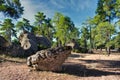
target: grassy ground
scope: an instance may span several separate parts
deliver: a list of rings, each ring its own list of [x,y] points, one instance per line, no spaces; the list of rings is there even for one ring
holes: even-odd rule
[[[105,55],[99,54],[87,54],[73,53],[65,62],[62,66],[62,71],[60,72],[53,72],[41,71],[37,71],[31,70],[31,69],[27,67],[26,63],[26,59],[16,58],[12,58],[8,56],[2,55],[0,55],[0,80],[120,80],[120,54],[111,54],[109,57]]]

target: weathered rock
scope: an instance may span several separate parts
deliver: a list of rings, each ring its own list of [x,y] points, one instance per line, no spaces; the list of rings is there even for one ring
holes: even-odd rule
[[[36,38],[34,34],[28,32],[24,32],[20,34],[19,39],[19,40],[21,44],[21,46],[25,52],[24,55],[24,56],[28,56],[27,57],[37,52],[38,49],[36,41]]]
[[[37,47],[36,38],[34,34],[27,32],[25,32],[21,34],[19,38],[20,44],[21,42],[21,47],[25,50],[29,50],[31,52],[36,52],[37,51]]]
[[[24,32],[20,34],[19,39],[19,40],[21,44],[23,40],[26,39],[33,39],[31,40],[36,41],[36,36],[32,33],[25,31]]]
[[[38,46],[41,45],[47,48],[50,47],[51,47],[50,41],[46,38],[42,36],[36,36],[32,33],[28,32],[24,31],[26,32],[21,33],[19,37],[19,40],[21,44],[21,46],[25,51],[26,54],[30,55],[36,53],[38,50]]]
[[[16,44],[13,44],[7,48],[7,54],[13,57],[24,57],[28,54],[25,54],[25,50],[23,50],[23,49],[20,45]]]
[[[6,39],[4,37],[0,36],[0,54],[4,54],[9,55],[15,57],[19,57],[24,56],[24,50],[19,46],[21,45],[14,44],[10,45]]]
[[[6,39],[4,37],[0,36],[0,54],[6,54],[6,50],[9,45],[10,45]]]
[[[9,45],[8,41],[4,38],[5,37],[0,36],[0,47],[8,47]]]
[[[61,68],[61,66],[65,60],[71,53],[71,47],[67,46],[63,47],[52,48],[48,49],[39,51],[35,54],[27,58],[27,65],[34,68],[34,69],[38,70],[53,71],[59,71]]]
[[[77,44],[77,40],[76,42],[73,38],[68,45],[67,43],[67,46],[71,46],[73,50],[74,49],[79,49],[80,47],[78,43]]]
[[[88,49],[80,46],[77,41],[76,42],[73,38],[68,44],[65,45],[70,46],[71,46],[73,51],[74,52],[83,53],[87,53],[88,51]]]
[[[52,47],[51,46],[51,42],[45,37],[41,35],[37,36],[39,35],[36,36],[37,44],[39,44],[48,48]]]

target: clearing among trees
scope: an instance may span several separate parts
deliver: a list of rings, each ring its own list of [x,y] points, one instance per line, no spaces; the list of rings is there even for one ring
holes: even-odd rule
[[[5,56],[1,55],[0,58],[0,80],[33,80],[119,80],[120,78],[120,57],[119,53],[117,54],[111,54],[109,57],[105,55],[99,54],[88,54],[72,53],[72,54],[65,62],[62,67],[62,71],[58,72],[53,72],[47,71],[49,72],[43,71],[35,71],[32,69],[28,68],[26,64],[26,60],[24,59],[16,58],[12,58]]]

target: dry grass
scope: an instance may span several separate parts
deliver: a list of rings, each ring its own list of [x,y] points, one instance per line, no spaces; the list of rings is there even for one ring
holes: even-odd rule
[[[78,54],[74,53],[66,60],[62,67],[62,71],[60,72],[55,72],[39,71],[35,71],[27,67],[26,63],[26,59],[16,58],[12,58],[8,56],[2,55],[0,55],[0,80],[119,80],[120,78],[120,54],[113,54],[109,56],[109,57],[105,55],[91,54]]]

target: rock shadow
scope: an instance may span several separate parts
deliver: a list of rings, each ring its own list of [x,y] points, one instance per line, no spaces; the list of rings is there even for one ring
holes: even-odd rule
[[[118,72],[111,72],[94,69],[91,69],[87,68],[83,65],[71,63],[65,63],[64,65],[63,63],[62,70],[60,73],[64,73],[76,76],[83,77],[90,77],[95,76],[93,77],[97,76],[101,76],[114,75],[120,75],[120,73]]]
[[[86,60],[78,59],[79,61],[83,61],[88,64],[97,63],[98,64],[102,64],[103,66],[103,68],[120,68],[120,61],[116,60]]]

